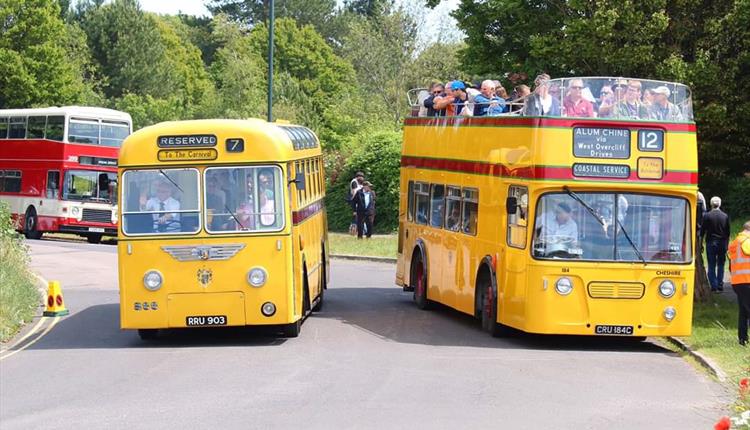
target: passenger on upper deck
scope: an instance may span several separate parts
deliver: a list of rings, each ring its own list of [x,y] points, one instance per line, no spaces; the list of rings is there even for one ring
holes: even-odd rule
[[[506,101],[495,94],[495,85],[493,81],[489,80],[484,80],[481,85],[481,94],[475,96],[473,114],[475,116],[498,116],[505,110]]]
[[[466,85],[461,81],[456,80],[451,83],[451,87],[453,91],[454,101],[452,104],[453,108],[452,116],[462,115],[471,116],[472,112],[468,111],[465,109],[468,102],[468,94],[466,91]],[[450,113],[450,108],[448,108],[448,112]],[[448,113],[449,117],[452,114]]]
[[[430,89],[430,95],[424,100],[423,104],[427,109],[427,116],[432,117],[445,116],[445,109],[435,109],[435,100],[445,96],[444,89],[445,88],[442,83],[433,83]]]
[[[463,83],[459,81],[448,81],[444,88],[444,95],[435,97],[433,104],[433,109],[438,110],[445,110],[445,116],[454,116],[458,114],[463,107],[463,103],[466,99],[465,92],[463,100],[461,103],[460,109],[457,109],[456,102],[458,93],[454,89],[454,85],[466,88]]]
[[[591,102],[587,100],[582,96],[584,87],[582,79],[572,79],[569,83],[568,88],[568,92],[563,102],[564,111],[566,116],[577,117],[595,117],[593,106]]]
[[[492,82],[495,84],[495,94],[506,102],[505,108],[503,109],[503,113],[509,112],[510,111],[508,103],[509,102],[511,101],[506,89],[504,88],[500,82],[496,80]]]
[[[654,95],[653,90],[649,88],[650,89],[645,89],[643,92],[643,97],[642,102],[644,106],[648,109],[653,105]]]
[[[653,89],[654,97],[654,102],[651,107],[650,114],[650,119],[669,121],[680,121],[684,119],[678,107],[669,101],[670,91],[666,86],[660,86]]]
[[[511,96],[511,107],[510,112],[516,112],[522,110],[525,100],[531,93],[530,88],[526,85],[522,84],[515,87],[514,92]]]
[[[642,85],[640,81],[635,80],[631,80],[628,84],[624,99],[615,106],[614,113],[614,117],[630,119],[644,119],[648,118],[648,112],[645,106],[640,102],[640,98]]]
[[[605,117],[605,118],[614,116],[614,107],[623,100],[626,90],[627,84],[627,80],[623,79],[618,79],[612,87],[613,91],[613,102],[603,106],[600,106],[598,114],[599,117]]]
[[[526,98],[523,114],[529,116],[560,116],[561,111],[559,101],[549,94],[549,84],[550,76],[546,74],[540,74],[535,80],[535,87],[534,94]]]
[[[600,91],[600,101],[598,109],[598,117],[606,118],[607,117],[611,117],[613,113],[614,101],[614,94],[610,85],[604,85]]]

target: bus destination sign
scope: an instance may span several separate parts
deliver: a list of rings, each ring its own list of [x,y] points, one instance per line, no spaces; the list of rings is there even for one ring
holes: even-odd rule
[[[630,178],[630,167],[627,165],[603,164],[579,163],[573,163],[573,175],[577,177],[613,178],[622,179]]]
[[[188,147],[211,147],[216,146],[218,140],[216,136],[211,134],[202,134],[200,135],[186,135],[164,136],[159,136],[157,140],[158,147],[163,148]]]
[[[630,156],[630,130],[626,129],[610,128],[580,127],[575,127],[573,137],[573,152],[575,157],[586,158],[613,159],[628,159]]]
[[[194,161],[215,160],[218,155],[217,150],[210,148],[207,149],[178,149],[162,150],[158,151],[158,160],[163,162],[186,161]]]

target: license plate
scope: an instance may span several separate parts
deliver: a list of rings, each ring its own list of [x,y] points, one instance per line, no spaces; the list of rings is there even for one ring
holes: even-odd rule
[[[105,229],[104,228],[96,227],[89,227],[88,230],[90,232],[100,233],[104,233]]]
[[[613,325],[595,325],[595,334],[600,335],[626,335],[628,336],[633,335],[633,326]]]
[[[227,317],[224,315],[218,315],[214,316],[186,316],[186,326],[223,326],[227,325]]]

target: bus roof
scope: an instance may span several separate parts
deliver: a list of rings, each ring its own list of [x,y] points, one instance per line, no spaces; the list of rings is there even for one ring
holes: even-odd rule
[[[111,120],[132,122],[131,117],[128,113],[116,110],[106,108],[86,106],[52,106],[54,107],[38,108],[16,109],[0,109],[0,117],[47,115],[55,115],[78,116]]]
[[[224,163],[271,162],[293,160],[322,154],[320,144],[314,133],[306,127],[283,123],[272,123],[259,119],[208,119],[164,122],[141,129],[126,138],[120,150],[118,166],[185,165]]]

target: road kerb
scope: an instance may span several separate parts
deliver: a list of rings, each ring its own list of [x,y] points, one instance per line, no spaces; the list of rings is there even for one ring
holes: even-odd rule
[[[330,254],[329,257],[339,259],[374,262],[395,264],[398,260],[396,258],[388,257],[364,256],[345,254]]]
[[[692,357],[703,367],[716,377],[722,383],[726,381],[727,377],[723,370],[710,358],[697,351],[693,350],[690,345],[678,338],[669,336],[665,338],[671,343],[681,350],[685,352]]]

